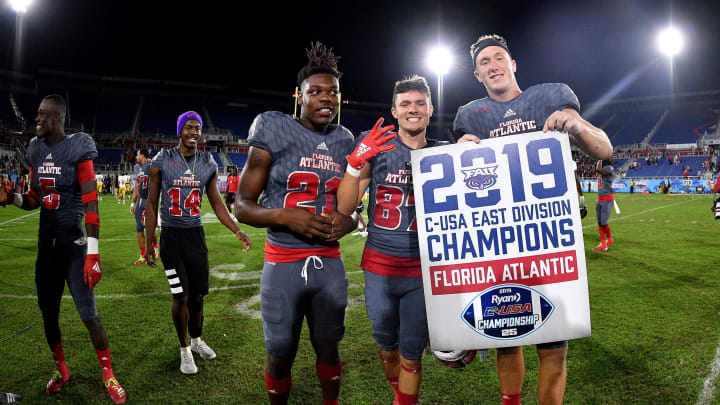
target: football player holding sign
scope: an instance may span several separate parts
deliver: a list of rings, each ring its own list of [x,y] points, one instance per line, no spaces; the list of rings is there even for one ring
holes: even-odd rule
[[[595,127],[579,115],[579,101],[567,84],[557,83],[540,84],[521,91],[515,76],[516,62],[512,57],[505,39],[497,35],[483,35],[471,47],[470,52],[475,69],[474,76],[486,89],[488,97],[475,100],[459,108],[454,123],[454,131],[457,136],[474,135],[476,143],[482,139],[538,131],[558,131],[567,133],[570,141],[594,159],[608,159],[612,153],[612,146],[606,134],[600,129]],[[563,401],[566,379],[566,369],[567,341],[538,345],[539,368],[538,373],[538,392],[539,402],[545,404],[559,404]],[[497,349],[497,366],[503,400],[503,404],[519,404],[524,371],[524,361],[521,347]]]

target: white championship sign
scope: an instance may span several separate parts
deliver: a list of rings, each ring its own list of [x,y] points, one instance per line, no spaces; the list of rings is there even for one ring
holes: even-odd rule
[[[589,336],[591,329],[584,244],[570,148],[567,134],[536,132],[482,140],[479,145],[471,142],[412,151],[412,168],[422,271],[431,345],[434,350],[470,349],[514,346],[558,341]]]

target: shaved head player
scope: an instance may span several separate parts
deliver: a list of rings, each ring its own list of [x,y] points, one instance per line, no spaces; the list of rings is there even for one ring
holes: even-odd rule
[[[35,278],[37,288],[38,304],[42,313],[45,333],[57,370],[46,386],[46,394],[51,395],[58,393],[69,381],[71,375],[65,361],[59,323],[60,304],[66,281],[80,317],[88,330],[100,364],[106,388],[115,403],[125,403],[126,393],[115,378],[112,369],[108,338],[97,311],[93,289],[102,276],[99,257],[98,244],[100,221],[98,211],[96,180],[92,163],[98,154],[93,139],[87,133],[65,134],[64,128],[66,105],[62,95],[50,95],[41,100],[36,121],[36,137],[31,140],[27,152],[27,158],[30,168],[30,192],[18,194],[0,187],[0,205],[12,204],[25,210],[41,208]],[[83,216],[85,223],[84,232],[82,225]]]

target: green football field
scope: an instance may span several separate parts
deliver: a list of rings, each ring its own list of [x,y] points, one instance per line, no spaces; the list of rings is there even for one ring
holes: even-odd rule
[[[599,240],[594,212],[595,194],[587,194],[589,214],[583,221],[588,271],[593,336],[570,342],[566,404],[720,404],[720,389],[713,389],[720,381],[720,221],[713,220],[710,196],[673,195],[616,195],[623,214],[612,214],[610,222],[615,242],[608,252],[591,251]],[[103,277],[96,289],[98,310],[109,336],[115,374],[128,394],[128,403],[153,403],[254,404],[267,402],[263,376],[265,353],[259,309],[259,280],[263,262],[264,229],[244,228],[252,237],[253,250],[243,255],[239,241],[215,219],[207,201],[202,209],[211,268],[210,293],[206,299],[204,338],[219,355],[214,361],[196,360],[200,372],[192,377],[180,374],[178,344],[170,316],[171,298],[161,264],[156,269],[131,264],[139,255],[130,205],[118,205],[108,195],[100,204],[102,222],[100,248]],[[62,300],[61,319],[65,355],[73,380],[55,397],[47,397],[43,390],[54,368],[44,336],[40,312],[35,299],[34,268],[39,211],[29,212],[10,207],[0,210],[0,274],[0,390],[23,394],[26,403],[56,403],[79,404],[111,403],[101,380],[101,373],[92,345],[68,295]],[[383,375],[364,306],[363,279],[359,266],[364,237],[348,235],[340,242],[350,282],[345,338],[340,347],[344,368],[340,400],[346,404],[391,404],[394,395]],[[495,353],[493,349],[487,362],[475,362],[461,371],[448,368],[426,355],[421,404],[500,404],[499,385],[495,368]],[[305,329],[294,368],[291,404],[322,404],[321,392],[315,374],[314,356]],[[522,403],[535,404],[537,358],[534,347],[525,347],[526,371]]]

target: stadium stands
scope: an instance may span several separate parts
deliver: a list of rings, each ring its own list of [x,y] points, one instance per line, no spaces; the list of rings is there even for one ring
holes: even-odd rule
[[[709,110],[696,107],[684,107],[686,108],[671,109],[668,116],[653,138],[651,143],[670,143],[674,144],[685,143],[695,143],[706,132],[712,133],[711,126],[717,123],[718,118],[716,113]]]

